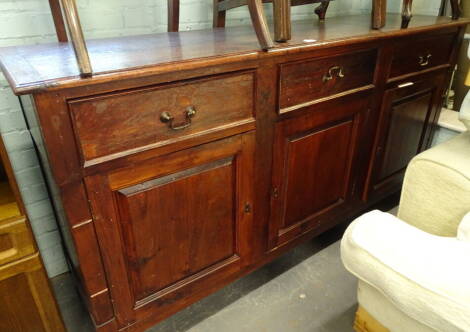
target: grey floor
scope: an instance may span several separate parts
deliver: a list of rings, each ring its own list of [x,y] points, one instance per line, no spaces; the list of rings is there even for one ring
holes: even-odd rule
[[[147,332],[280,332],[350,332],[356,307],[356,280],[343,267],[340,260],[339,240],[345,228],[340,227],[296,248],[264,267],[229,285],[219,291],[189,307],[150,329]],[[78,298],[70,276],[64,275],[53,279],[53,284],[64,318],[70,332],[81,332],[92,331],[92,325]]]

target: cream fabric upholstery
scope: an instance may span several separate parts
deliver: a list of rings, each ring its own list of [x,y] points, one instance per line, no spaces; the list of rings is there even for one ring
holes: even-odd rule
[[[458,225],[462,219],[470,210],[470,133],[468,131],[446,142],[420,154],[411,161],[406,172],[398,214],[398,218],[429,233],[444,236],[456,236]]]
[[[393,332],[470,331],[470,132],[466,132],[415,157],[410,163],[406,172],[398,214],[398,218],[378,211],[374,211],[364,215],[352,223],[344,235],[341,246],[342,257],[345,267],[359,278],[358,299],[360,305],[378,321]]]
[[[462,107],[460,111],[459,118],[461,122],[465,125],[468,131],[470,131],[470,91],[469,91],[466,96],[463,102]],[[469,73],[469,79],[470,77],[470,71]]]
[[[349,227],[344,236],[341,245],[342,259],[346,268],[364,282],[374,286],[392,304],[408,316],[426,326],[439,331],[470,331],[470,267],[468,263],[470,256],[470,242],[462,241],[455,238],[440,237],[422,231],[404,222],[389,214],[378,211],[372,211],[355,220]],[[403,331],[394,326],[390,326],[391,331]],[[383,324],[382,318],[373,316]]]
[[[466,241],[470,242],[470,211],[464,218],[460,224],[458,229],[458,233],[457,237],[459,240]]]
[[[381,324],[392,332],[401,332],[405,331],[410,332],[435,332],[437,331],[421,323],[407,315],[393,304],[390,301],[385,295],[369,284],[359,279],[358,286],[358,292],[357,290],[358,301],[365,310],[376,319],[379,318]]]

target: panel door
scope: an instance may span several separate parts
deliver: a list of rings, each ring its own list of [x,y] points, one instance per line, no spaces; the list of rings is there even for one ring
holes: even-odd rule
[[[383,196],[395,192],[400,189],[406,167],[414,156],[428,147],[434,123],[437,119],[441,102],[442,88],[444,75],[435,75],[424,79],[420,79],[403,82],[386,91],[380,117],[369,191],[371,195]]]
[[[220,280],[237,272],[249,259],[250,247],[252,204],[253,133],[233,137],[146,161],[87,179],[99,240],[103,248],[105,262],[112,288],[111,295],[118,309],[119,325],[125,325],[146,315],[152,306],[158,306],[164,310],[165,306],[211,288]]]
[[[275,248],[305,233],[334,222],[337,218],[333,217],[343,212],[353,201],[358,184],[359,174],[357,147],[364,131],[364,121],[370,110],[370,97],[361,93],[359,96],[351,96],[321,105],[316,105],[304,110],[304,115],[282,121],[276,127],[273,167],[273,190],[271,202],[270,239],[269,248]]]

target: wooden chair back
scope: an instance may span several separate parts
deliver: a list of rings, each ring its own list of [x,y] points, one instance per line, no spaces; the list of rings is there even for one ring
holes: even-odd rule
[[[314,13],[318,16],[320,20],[324,20],[331,0],[262,0],[263,3],[273,3],[274,19],[274,26],[275,40],[278,42],[284,42],[291,39],[291,26],[290,28],[291,21],[290,6],[296,6],[319,3],[320,5],[314,9]],[[248,4],[246,0],[214,0],[213,13],[213,27],[225,27],[226,11],[235,8]]]
[[[225,27],[226,11],[233,8],[248,5],[253,26],[259,42],[262,49],[266,50],[274,46],[263,10],[263,3],[273,2],[275,33],[275,41],[284,42],[291,39],[291,23],[290,14],[291,6],[320,3],[314,12],[323,20],[331,0],[214,0],[213,27]],[[93,72],[81,26],[75,0],[49,0],[57,36],[59,42],[68,42],[68,35],[71,40],[82,78],[91,76]],[[180,0],[168,0],[168,31],[179,31]],[[385,8],[386,0],[373,0],[372,28],[378,28],[385,26]],[[457,0],[442,0],[440,15],[444,14],[447,3],[449,1],[452,9],[452,19],[458,19],[461,14],[460,2]],[[402,27],[406,28],[411,18],[412,0],[403,0]],[[62,12],[65,16],[65,22]]]

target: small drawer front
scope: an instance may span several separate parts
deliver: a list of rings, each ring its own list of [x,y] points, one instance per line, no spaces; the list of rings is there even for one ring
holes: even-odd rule
[[[15,220],[4,223],[0,223],[0,266],[31,254],[35,252],[32,236],[26,224],[26,220],[23,216]]]
[[[115,154],[128,154],[203,134],[236,126],[254,121],[254,72],[248,72],[186,82],[85,99],[70,101],[70,105],[75,132],[84,162],[94,159]]]
[[[346,54],[338,56],[317,59],[291,63],[281,65],[280,74],[280,86],[279,101],[281,113],[302,107],[306,103],[312,103],[319,99],[334,95],[339,93],[373,84],[374,74],[377,55],[376,49]]]
[[[404,75],[413,73],[449,63],[454,43],[456,40],[456,34],[444,34],[446,35],[435,36],[406,43],[397,43],[394,51],[390,74],[390,78],[398,77]]]

